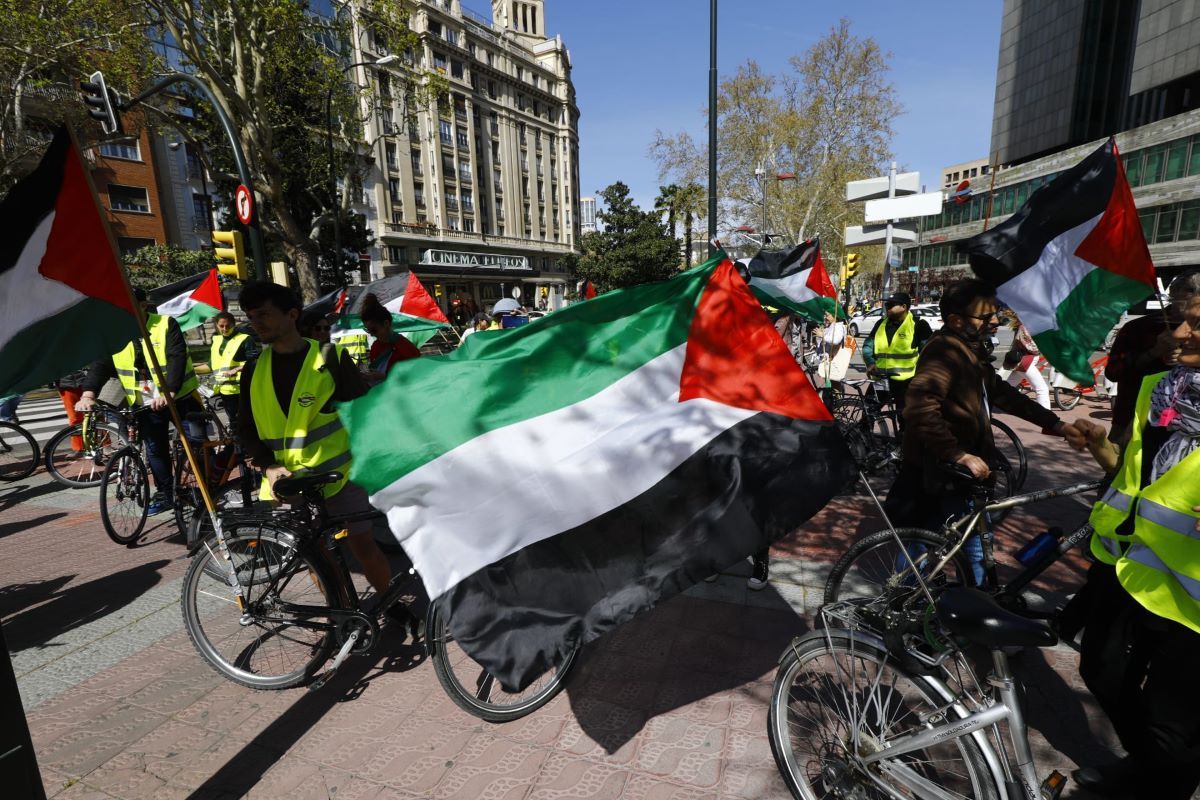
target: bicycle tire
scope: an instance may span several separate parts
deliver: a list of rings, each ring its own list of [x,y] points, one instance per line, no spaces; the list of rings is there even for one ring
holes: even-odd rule
[[[1064,411],[1068,411],[1074,408],[1078,404],[1082,397],[1082,392],[1074,388],[1064,388],[1054,387],[1053,391],[1054,405]]]
[[[246,614],[239,609],[235,594],[228,584],[226,567],[219,562],[219,551],[212,546],[201,547],[188,565],[184,578],[180,604],[185,628],[193,645],[208,665],[225,678],[245,687],[262,690],[286,689],[306,682],[328,660],[334,645],[333,633],[316,631],[283,622],[258,619],[257,604],[279,602],[280,592],[295,585],[297,592],[288,594],[288,602],[333,608],[345,606],[331,600],[331,594],[345,594],[320,555],[300,549],[294,532],[259,521],[229,522],[226,532],[226,545],[248,601]],[[260,573],[273,578],[272,568],[291,567],[281,581],[254,579]],[[273,665],[269,659],[276,654],[288,664]],[[296,656],[288,660],[284,648],[294,646]],[[262,631],[243,646],[246,634]],[[277,608],[272,613],[283,615]]]
[[[855,599],[873,599],[882,595],[900,575],[897,568],[901,565],[899,549],[890,530],[883,530],[866,536],[858,540],[840,557],[831,570],[826,582],[823,599],[824,604]],[[923,552],[938,552],[950,545],[947,538],[940,533],[925,529],[904,527],[895,529],[910,557],[914,555],[908,545],[926,548]],[[955,571],[953,576],[943,576],[943,583],[948,577],[951,582],[973,584],[970,564],[961,549],[952,561]],[[855,578],[850,570],[857,566],[863,576]],[[847,575],[851,575],[851,590],[847,585]]]
[[[931,715],[944,707],[949,715],[962,719],[966,713],[947,701],[931,678],[908,671],[872,642],[848,630],[821,631],[795,639],[779,660],[768,712],[768,731],[772,752],[782,778],[795,799],[810,800],[832,796],[883,796],[878,787],[892,773],[886,768],[868,770],[855,763],[858,754],[849,751],[858,735],[865,742],[876,743],[903,724],[910,730],[927,727],[920,716],[923,711]],[[914,773],[942,788],[948,795],[993,800],[999,797],[998,777],[991,769],[975,734],[940,740],[926,749],[901,756],[887,766]],[[806,726],[822,736],[821,726],[813,720],[837,719],[833,729],[823,734],[824,741],[810,754],[796,753],[796,744]],[[806,700],[813,711],[793,713],[793,708]],[[940,764],[954,762],[959,771],[939,769]],[[828,662],[834,667],[832,680],[822,667]],[[908,795],[893,789],[889,795]]]
[[[0,481],[12,482],[29,477],[36,469],[40,461],[40,448],[35,438],[25,429],[16,423],[0,422]]]
[[[523,692],[511,695],[503,690],[495,679],[455,645],[437,603],[431,602],[427,616],[426,629],[426,644],[439,682],[446,693],[455,704],[468,713],[487,722],[502,723],[522,718],[545,705],[561,691],[577,659],[579,648],[574,649],[553,671],[547,673]],[[474,676],[475,690],[471,691],[455,670],[459,666],[465,674]],[[514,698],[509,702],[496,702],[497,698]],[[548,676],[546,683],[539,682]]]
[[[101,484],[106,464],[116,452],[128,446],[128,440],[118,427],[110,423],[97,423],[88,435],[92,447],[79,452],[73,449],[71,442],[72,437],[82,436],[82,423],[76,423],[61,430],[50,439],[42,453],[47,471],[56,482],[71,488],[88,488]]]
[[[112,457],[105,468],[101,485],[100,510],[103,527],[110,538],[116,543],[128,546],[133,544],[141,534],[147,518],[151,492],[146,466],[135,448],[129,447],[122,450]]]
[[[992,435],[998,449],[1008,462],[1013,472],[1012,489],[1007,496],[1012,496],[1023,488],[1028,475],[1028,460],[1026,448],[1015,431],[1005,422],[992,417],[991,422],[992,427],[1000,431],[1011,445],[1011,452],[1006,448],[1000,445],[996,436]]]

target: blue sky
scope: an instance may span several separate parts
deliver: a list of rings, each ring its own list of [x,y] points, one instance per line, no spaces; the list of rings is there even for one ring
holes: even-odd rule
[[[783,73],[790,55],[802,53],[845,15],[857,36],[872,36],[893,55],[891,77],[906,113],[896,121],[893,151],[901,167],[919,170],[930,191],[937,189],[939,168],[986,155],[990,140],[1001,9],[1001,0],[913,0],[903,3],[862,0],[719,0],[718,72],[722,78],[752,57],[768,72]],[[546,0],[547,33],[561,34],[572,55],[575,83],[581,114],[581,195],[587,196],[619,179],[630,185],[635,198],[645,208],[652,204],[659,185],[656,166],[646,153],[657,128],[672,133],[685,128],[701,141],[706,137],[702,112],[707,100],[709,2],[705,0]],[[479,11],[489,8],[486,0],[466,0],[465,4]]]

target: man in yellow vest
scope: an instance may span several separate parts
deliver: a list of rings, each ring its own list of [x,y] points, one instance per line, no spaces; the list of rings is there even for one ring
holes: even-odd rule
[[[147,403],[150,409],[139,417],[140,430],[146,442],[147,458],[157,491],[149,504],[148,513],[154,515],[173,508],[173,488],[169,441],[170,414],[165,396],[151,365],[151,347],[164,373],[167,387],[175,399],[180,418],[203,410],[196,394],[199,385],[183,334],[175,319],[149,312],[144,291],[135,288],[135,296],[145,311],[149,342],[132,342],[110,358],[98,360],[90,366],[76,410],[87,412],[93,408],[97,394],[110,378],[118,378],[125,392],[126,401],[131,407]],[[185,422],[185,433],[191,441],[203,439],[203,431]]]
[[[865,339],[862,352],[867,374],[873,377],[887,377],[889,392],[895,403],[898,419],[902,420],[908,386],[915,373],[919,354],[934,333],[927,322],[914,316],[910,311],[911,297],[903,292],[898,292],[884,299],[885,313]]]
[[[296,324],[301,314],[300,300],[289,288],[265,281],[248,283],[242,290],[238,301],[263,345],[262,355],[242,368],[238,436],[246,456],[263,472],[269,486],[297,471],[350,473],[351,459],[348,434],[342,425],[334,404],[361,397],[369,389],[351,357],[332,344],[321,345],[300,335]],[[389,561],[373,538],[371,520],[348,523],[347,543],[373,588],[382,596],[392,579]],[[324,487],[325,505],[330,515],[343,515],[371,510],[366,491],[344,478]],[[400,603],[388,612],[406,621],[405,610]]]
[[[236,320],[230,312],[222,311],[215,319],[216,332],[213,337],[210,349],[209,367],[215,378],[214,390],[218,404],[228,417],[231,430],[236,430],[240,388],[240,374],[244,364],[256,355],[257,348],[249,334],[236,332],[235,326]]]
[[[1089,572],[1087,584],[1072,603],[1084,611],[1080,670],[1087,686],[1108,715],[1128,756],[1116,764],[1076,770],[1076,781],[1095,794],[1187,800],[1200,785],[1200,559],[1200,297],[1192,296],[1172,334],[1177,347],[1169,360],[1171,369],[1144,377],[1138,396],[1128,443],[1122,449],[1108,441],[1102,427],[1091,423],[1088,438],[1090,451],[1114,478],[1093,509],[1089,520],[1094,529],[1091,550],[1098,562]]]

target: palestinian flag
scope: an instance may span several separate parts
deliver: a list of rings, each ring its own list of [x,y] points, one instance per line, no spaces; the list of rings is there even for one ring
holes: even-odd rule
[[[819,238],[814,238],[786,251],[761,251],[752,258],[738,262],[745,268],[751,289],[763,304],[787,309],[811,321],[822,323],[826,311],[844,317],[837,304],[837,291],[827,272],[821,256]]]
[[[1126,310],[1156,291],[1156,276],[1115,141],[1111,139],[1092,154],[1033,194],[1024,207],[1003,223],[960,244],[960,250],[968,255],[973,270],[980,278],[996,287],[998,298],[1015,310],[1047,359],[1064,374],[1086,386],[1094,383],[1089,359]]]
[[[207,272],[199,273],[193,276],[149,292],[147,298],[150,305],[155,306],[158,314],[172,317],[179,323],[181,330],[186,331],[200,326],[203,322],[224,310],[224,303],[218,280],[218,270],[214,268]]]
[[[339,287],[320,297],[312,303],[305,306],[303,310],[304,315],[314,312],[318,312],[324,316],[340,315],[348,299],[348,290],[344,287]]]
[[[449,320],[412,271],[401,274],[380,279],[359,287],[354,287],[354,295],[347,299],[343,312],[346,318],[343,327],[361,327],[361,320],[358,316],[362,308],[364,296],[374,294],[382,305],[392,313],[397,331],[423,329],[450,325]]]
[[[120,351],[139,334],[125,277],[82,158],[65,127],[59,129],[41,162],[30,175],[13,187],[0,205],[0,218],[5,219],[5,236],[0,239],[0,395],[21,392],[56,379],[101,357]]]
[[[581,282],[579,289],[580,296],[584,299],[592,299],[597,296],[597,292],[593,283],[588,279]]]
[[[666,282],[613,291],[498,336],[473,336],[454,352],[403,363],[365,397],[339,407],[354,451],[353,480],[366,488],[447,617],[455,640],[510,691],[525,687],[569,651],[794,530],[845,486],[854,466],[828,411],[732,264],[720,253],[718,258]]]

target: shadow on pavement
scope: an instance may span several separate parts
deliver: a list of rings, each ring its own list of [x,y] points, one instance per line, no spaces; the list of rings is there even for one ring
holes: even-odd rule
[[[30,519],[6,524],[0,524],[0,538],[2,538],[67,516],[67,512],[54,512]]]
[[[0,487],[0,512],[8,508],[35,498],[62,491],[69,491],[69,489],[53,481],[39,484],[22,484]]]
[[[703,599],[687,594],[679,595],[623,625],[583,649],[577,669],[566,689],[571,709],[584,733],[611,755],[633,739],[651,718],[696,704],[688,713],[723,713],[717,707],[726,702],[765,707],[778,658],[792,638],[809,630],[808,620],[790,608],[786,602],[771,586],[755,594],[753,605]],[[725,575],[721,580],[742,582],[745,578]]]
[[[5,621],[5,636],[12,652],[37,647],[71,630],[109,615],[137,599],[161,580],[159,570],[171,562],[158,560],[83,583],[63,590],[60,583],[57,587],[49,585],[55,583],[16,585],[16,590],[11,593],[6,589],[0,596],[0,617],[14,614]],[[41,604],[30,608],[29,604],[41,600]]]

